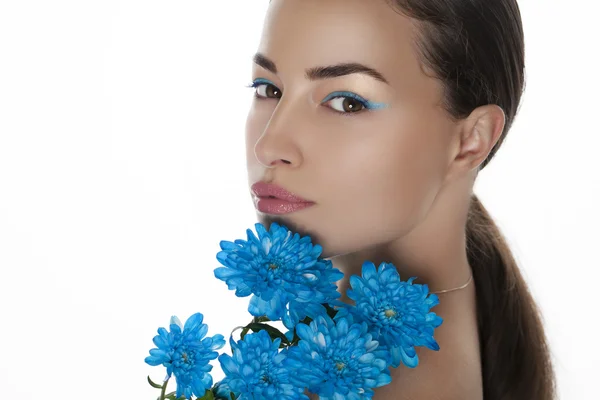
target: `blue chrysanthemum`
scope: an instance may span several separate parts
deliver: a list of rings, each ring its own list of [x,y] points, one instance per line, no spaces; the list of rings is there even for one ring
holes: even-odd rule
[[[230,343],[233,355],[220,354],[219,361],[226,376],[224,380],[228,390],[234,393],[239,400],[248,400],[253,399],[257,400],[272,399],[294,400],[298,399],[307,400],[303,386],[296,386],[290,383],[290,370],[287,364],[287,356],[285,349],[279,352],[280,338],[273,340],[265,330],[261,330],[255,333],[248,333],[237,344],[230,336]]]
[[[341,399],[354,400],[371,399],[374,393],[373,389],[390,383],[391,378],[388,366],[389,353],[387,349],[379,346],[368,331],[368,325],[364,322],[355,322],[351,314],[333,320],[328,315],[320,315],[308,325],[300,323],[295,328],[300,339],[298,346],[288,347],[288,362],[293,370],[291,377],[295,385],[307,387],[310,392],[318,394],[321,400],[337,400]]]
[[[370,331],[376,339],[389,348],[391,357],[390,363],[394,367],[398,367],[402,361],[406,366],[413,368],[418,365],[418,356],[415,350],[415,346],[424,346],[436,351],[440,348],[434,337],[434,328],[438,327],[444,321],[429,309],[440,303],[437,295],[428,293],[428,286],[424,284],[411,284],[416,277],[412,277],[406,282],[400,280],[400,276],[394,265],[390,263],[382,263],[378,270],[372,262],[364,261],[362,268],[362,278],[355,275],[350,277],[350,284],[352,288],[347,290],[347,296],[355,301],[355,307],[343,307],[334,318],[342,317],[347,314],[353,314],[357,320],[367,322]]]
[[[158,329],[158,334],[152,340],[157,347],[150,350],[150,356],[145,358],[145,362],[151,366],[164,365],[167,369],[166,381],[174,373],[177,386],[176,395],[177,399],[182,395],[190,399],[192,394],[198,397],[204,396],[206,390],[212,387],[213,380],[209,372],[213,369],[209,362],[218,357],[217,349],[221,348],[226,344],[223,335],[218,334],[211,337],[204,337],[208,330],[208,326],[202,323],[203,317],[202,313],[197,313],[188,318],[184,327],[176,316],[171,316],[170,331],[162,327]]]
[[[226,376],[225,378],[218,382],[213,386],[213,390],[214,398],[218,400],[231,400],[231,389],[228,382],[228,378]]]
[[[298,233],[293,234],[288,228],[273,222],[268,232],[261,223],[254,224],[259,238],[248,228],[247,232],[248,240],[239,239],[234,242],[220,241],[221,250],[217,255],[217,259],[224,267],[215,268],[214,274],[217,278],[226,282],[230,290],[235,289],[238,297],[252,296],[248,310],[254,317],[266,316],[272,321],[281,320],[288,329],[292,329],[296,324],[307,316],[312,318],[327,312],[322,304],[343,305],[338,299],[341,295],[338,291],[335,282],[343,277],[343,273],[332,266],[331,261],[319,259],[322,249],[321,245],[312,245],[310,236],[301,237]]]

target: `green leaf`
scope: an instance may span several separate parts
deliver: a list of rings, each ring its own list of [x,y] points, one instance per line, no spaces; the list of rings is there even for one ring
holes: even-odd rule
[[[162,385],[160,385],[156,383],[155,383],[151,380],[149,376],[147,378],[150,385],[155,388],[162,389]]]
[[[255,332],[262,330],[266,330],[269,335],[271,339],[280,338],[282,343],[289,345],[289,339],[278,329],[274,327],[264,323],[252,323],[248,325],[248,328]]]
[[[205,392],[204,396],[197,400],[214,400],[214,395],[211,389],[209,389]]]
[[[247,334],[250,329],[250,325],[254,323],[258,323],[267,322],[271,320],[266,316],[261,316],[259,317],[253,317],[253,319],[251,323],[250,323],[245,327],[243,329],[240,335],[240,340],[243,340],[246,334]]]
[[[230,396],[232,400],[236,400],[236,398],[233,392],[230,392]]]
[[[187,400],[185,396],[183,395],[178,398],[176,396],[176,391],[172,391],[174,392],[167,393],[165,396],[165,399],[174,400]]]
[[[243,340],[245,336],[248,332],[250,328],[249,327],[250,324],[248,325],[242,329],[242,331],[240,335],[240,340]]]

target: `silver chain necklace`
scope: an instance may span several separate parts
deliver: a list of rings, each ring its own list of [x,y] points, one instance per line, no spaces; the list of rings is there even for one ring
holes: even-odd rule
[[[450,289],[442,290],[433,292],[429,292],[435,294],[440,293],[444,293],[462,289],[468,286],[468,285],[471,281],[473,277],[472,271],[470,277],[466,283],[458,287]]]

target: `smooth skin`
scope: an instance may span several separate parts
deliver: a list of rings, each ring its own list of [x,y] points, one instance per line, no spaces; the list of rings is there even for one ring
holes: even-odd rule
[[[259,84],[247,118],[246,135],[248,185],[260,180],[277,184],[315,204],[311,207],[284,215],[269,215],[257,211],[258,220],[268,228],[271,222],[278,222],[303,235],[309,235],[324,248],[322,255],[346,275],[338,284],[343,301],[351,302],[345,295],[350,275],[360,275],[363,261],[392,262],[404,280],[417,275],[416,283],[427,283],[431,292],[456,287],[468,282],[471,272],[467,258],[465,237],[466,215],[478,168],[499,138],[505,123],[504,113],[496,104],[478,107],[465,119],[454,121],[442,106],[442,84],[421,62],[415,44],[416,25],[414,21],[396,12],[383,0],[272,0],[268,9],[258,50],[276,65],[276,73],[256,63],[252,64],[252,79],[265,79],[273,84]],[[464,289],[439,295],[441,304],[431,309],[445,320],[435,333],[440,351],[417,347],[419,365],[413,369],[403,366],[391,370],[393,381],[388,385],[375,389],[375,400],[481,400],[483,396],[475,301],[475,285],[473,281]],[[361,63],[380,72],[388,84],[362,73],[312,80],[306,78],[305,69],[347,62]],[[371,102],[385,103],[386,107],[369,110],[350,97],[323,101],[330,94],[337,91],[352,92]]]

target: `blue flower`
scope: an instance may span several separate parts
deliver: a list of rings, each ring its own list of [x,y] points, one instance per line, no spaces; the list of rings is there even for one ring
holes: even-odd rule
[[[236,399],[243,400],[254,399],[258,400],[269,399],[297,400],[296,399],[309,400],[304,393],[304,387],[290,384],[290,372],[286,362],[287,358],[286,350],[278,351],[281,341],[280,337],[273,340],[265,330],[261,330],[255,333],[248,333],[237,344],[230,336],[230,343],[233,355],[220,354],[219,361],[226,376],[224,380],[229,390],[236,395]]]
[[[272,321],[281,320],[288,329],[292,329],[296,324],[307,316],[312,318],[327,312],[322,303],[327,303],[332,306],[345,304],[337,300],[341,295],[338,291],[335,282],[343,277],[343,273],[332,266],[331,261],[319,259],[322,249],[320,245],[312,245],[310,236],[300,237],[298,233],[293,234],[288,228],[273,222],[268,232],[261,223],[254,224],[259,238],[248,228],[247,232],[248,240],[239,239],[234,242],[220,241],[221,250],[217,255],[217,259],[224,267],[215,268],[214,274],[217,278],[226,282],[230,290],[236,289],[236,296],[241,297],[252,295],[248,310],[255,317],[266,316]]]
[[[434,337],[434,328],[438,327],[444,321],[429,309],[440,303],[436,294],[428,294],[428,285],[412,284],[414,277],[405,282],[401,281],[399,274],[394,265],[390,263],[382,263],[377,271],[375,265],[369,261],[364,261],[362,268],[362,278],[355,275],[350,277],[350,284],[352,288],[347,290],[347,296],[356,302],[355,306],[349,306],[342,309],[336,314],[335,318],[342,317],[347,314],[353,314],[357,320],[367,322],[370,331],[376,339],[389,348],[391,357],[391,366],[398,367],[402,363],[411,368],[418,366],[418,358],[414,346],[425,346],[433,350],[439,350],[439,346]]]
[[[300,339],[297,346],[288,347],[288,362],[292,368],[291,379],[296,385],[307,387],[310,392],[318,394],[321,400],[336,400],[340,399],[355,400],[370,399],[374,393],[373,389],[390,383],[391,377],[387,362],[389,355],[388,350],[379,346],[368,331],[368,325],[364,322],[354,322],[352,314],[334,320],[326,315],[320,315],[308,325],[300,322],[295,329]]]
[[[152,340],[157,347],[150,350],[150,356],[145,358],[145,362],[153,367],[161,364],[167,368],[167,376],[164,380],[170,379],[171,373],[175,375],[177,385],[176,396],[178,398],[183,395],[187,398],[191,398],[192,394],[198,397],[204,396],[206,390],[212,387],[212,377],[209,373],[212,369],[209,361],[218,358],[218,352],[214,351],[223,347],[225,343],[224,336],[219,334],[204,338],[208,329],[207,325],[202,323],[203,317],[202,313],[197,313],[188,318],[184,327],[176,316],[171,317],[170,326],[170,332],[162,327],[158,329],[158,334]]]
[[[218,400],[231,400],[231,389],[228,382],[228,378],[226,376],[225,378],[215,384],[213,388],[214,398]]]

